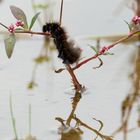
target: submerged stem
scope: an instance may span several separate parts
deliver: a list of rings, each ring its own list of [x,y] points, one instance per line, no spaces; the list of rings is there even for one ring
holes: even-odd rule
[[[70,126],[71,121],[75,113],[75,111],[79,102],[81,98],[81,93],[80,92],[76,92],[74,97],[73,98],[72,106],[72,110],[66,122],[66,124]]]
[[[92,131],[99,136],[101,136],[99,137],[103,139],[101,140],[112,140],[114,139],[110,136],[104,135],[102,134],[97,130],[88,125],[75,116],[73,116],[73,119],[82,126]]]
[[[78,81],[70,65],[67,64],[66,66],[67,70],[69,73],[72,79],[73,84],[75,88],[75,95],[73,99],[72,106],[72,110],[66,122],[67,125],[70,125],[71,121],[76,109],[78,102],[80,101],[81,95],[82,86],[81,85]]]
[[[31,137],[31,133],[32,129],[31,131],[32,122],[31,117],[32,117],[31,114],[32,113],[31,110],[31,104],[29,104],[29,134]]]

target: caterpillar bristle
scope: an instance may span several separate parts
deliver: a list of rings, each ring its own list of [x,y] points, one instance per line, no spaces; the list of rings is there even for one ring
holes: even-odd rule
[[[69,41],[66,33],[64,29],[65,28],[63,28],[59,25],[60,24],[55,22],[53,23],[47,23],[47,24],[43,26],[42,31],[45,32],[50,32],[52,37],[54,38],[54,42],[58,51],[58,57],[62,59],[64,64],[72,64],[78,61],[80,57],[81,53],[81,52],[80,48],[76,47],[73,46],[75,45],[73,41]]]

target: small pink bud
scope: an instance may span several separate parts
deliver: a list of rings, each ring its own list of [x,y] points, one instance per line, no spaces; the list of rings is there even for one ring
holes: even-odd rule
[[[20,20],[18,20],[15,25],[18,27],[21,26],[21,27],[24,26],[24,22]]]
[[[81,47],[80,49],[81,53],[83,50]]]
[[[100,50],[99,54],[102,54],[106,52],[106,50],[107,52],[109,48],[105,46]]]
[[[140,17],[139,16],[135,16],[132,18],[132,22],[135,24],[136,24],[140,23]]]
[[[12,23],[8,28],[8,31],[12,33],[15,31],[15,27]]]

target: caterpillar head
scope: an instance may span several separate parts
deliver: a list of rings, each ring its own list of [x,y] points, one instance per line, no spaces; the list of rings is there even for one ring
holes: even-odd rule
[[[46,25],[44,25],[42,29],[44,33],[45,32],[48,32],[52,34],[57,30],[59,29],[57,28],[61,28],[60,27],[59,23],[46,23]]]

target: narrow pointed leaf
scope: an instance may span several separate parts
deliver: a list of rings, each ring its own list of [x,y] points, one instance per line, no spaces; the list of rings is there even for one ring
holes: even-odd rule
[[[130,33],[132,29],[131,30],[131,25],[126,21],[124,19],[124,21],[127,25],[128,26]]]
[[[38,13],[34,15],[31,21],[31,23],[29,28],[30,30],[33,26],[38,17],[40,13],[39,11]]]
[[[14,30],[19,31],[23,30],[23,28],[19,28],[21,27],[17,28]]]
[[[89,45],[92,50],[97,54],[98,52],[98,50],[95,46]]]
[[[8,36],[9,37],[4,40],[6,53],[9,59],[10,58],[11,58],[15,44],[16,40],[15,38],[15,34],[11,34]]]
[[[10,5],[10,9],[14,17],[18,20],[20,20],[24,22],[24,26],[22,26],[26,29],[28,29],[27,19],[25,14],[24,11],[17,7],[12,5],[11,7]]]
[[[92,68],[95,69],[100,68],[103,64],[103,63],[102,59],[98,57],[98,59],[100,62],[101,63],[97,66]]]
[[[114,53],[106,52],[102,55],[114,55]]]

